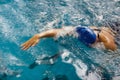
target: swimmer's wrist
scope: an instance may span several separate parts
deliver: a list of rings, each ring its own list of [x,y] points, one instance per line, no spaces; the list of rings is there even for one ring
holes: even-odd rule
[[[36,34],[35,37],[39,39],[42,37],[41,34]]]

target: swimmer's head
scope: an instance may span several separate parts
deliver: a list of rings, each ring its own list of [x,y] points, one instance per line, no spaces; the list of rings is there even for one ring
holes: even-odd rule
[[[76,30],[79,35],[78,38],[79,40],[87,44],[93,44],[96,40],[96,33],[95,35],[94,31],[87,27],[78,26]]]

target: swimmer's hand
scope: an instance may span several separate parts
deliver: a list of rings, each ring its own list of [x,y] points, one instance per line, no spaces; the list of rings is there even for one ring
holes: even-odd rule
[[[25,50],[26,50],[32,46],[34,46],[38,43],[40,39],[38,34],[35,35],[30,39],[21,45],[22,49]]]

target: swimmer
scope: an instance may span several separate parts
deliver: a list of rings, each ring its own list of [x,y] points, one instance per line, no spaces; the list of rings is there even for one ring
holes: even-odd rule
[[[88,46],[93,47],[98,43],[102,44],[105,48],[105,49],[113,51],[116,51],[117,49],[117,44],[115,42],[115,37],[117,33],[116,31],[112,30],[112,28],[106,27],[101,27],[89,26],[91,27],[83,26],[80,25],[76,27],[68,26],[70,27],[65,27],[58,29],[53,29],[45,31],[41,33],[36,34],[30,39],[21,45],[22,49],[25,50],[26,50],[32,46],[34,46],[41,40],[39,39],[52,37],[63,36],[71,36],[75,37],[80,41],[87,45]]]

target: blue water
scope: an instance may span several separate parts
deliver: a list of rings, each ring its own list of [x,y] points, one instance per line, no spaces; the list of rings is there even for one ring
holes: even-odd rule
[[[5,80],[102,80],[103,78],[106,80],[120,80],[120,58],[119,56],[113,57],[114,56],[114,52],[104,51],[100,49],[89,48],[75,39],[70,37],[65,37],[56,41],[55,40],[51,38],[47,39],[43,39],[34,47],[32,47],[26,51],[21,50],[20,45],[30,38],[35,34],[49,29],[56,28],[61,28],[63,25],[68,26],[76,26],[80,24],[89,26],[90,25],[100,26],[103,25],[103,22],[112,21],[120,21],[120,1],[118,0],[64,0],[0,0],[0,79]],[[57,58],[53,64],[49,64],[43,63],[39,65],[32,69],[29,68],[29,65],[35,61],[37,59],[42,59],[45,57],[52,56],[60,52],[61,52],[63,53]],[[118,53],[120,53],[120,49],[118,49]]]

